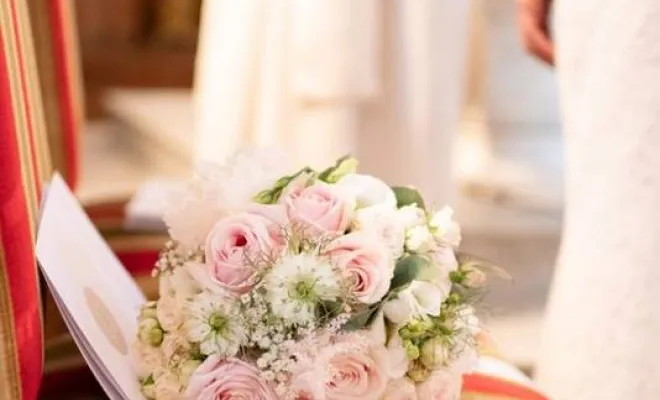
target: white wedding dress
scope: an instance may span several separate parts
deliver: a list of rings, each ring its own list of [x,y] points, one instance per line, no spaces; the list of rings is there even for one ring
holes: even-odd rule
[[[453,0],[415,0],[411,1],[377,0],[216,0],[204,2],[195,79],[195,115],[198,157],[203,160],[222,161],[242,145],[276,145],[284,149],[296,164],[322,168],[348,152],[359,157],[361,171],[379,176],[392,184],[412,184],[422,189],[430,203],[439,205],[450,202],[456,186],[453,177],[453,147],[457,135],[467,48],[469,2]]]
[[[660,0],[557,0],[555,14],[556,41],[558,48],[558,67],[564,122],[566,157],[566,211],[563,243],[548,311],[544,343],[537,378],[553,400],[655,400],[660,398],[660,218]]]

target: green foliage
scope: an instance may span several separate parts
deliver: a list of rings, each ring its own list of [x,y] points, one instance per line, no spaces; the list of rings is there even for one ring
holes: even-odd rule
[[[359,330],[368,325],[372,322],[375,317],[380,309],[381,304],[379,303],[359,313],[350,319],[343,327],[344,330],[349,331],[355,331]]]
[[[314,179],[316,172],[309,167],[305,167],[293,175],[283,177],[277,180],[275,184],[272,188],[264,190],[256,194],[253,198],[254,201],[261,204],[273,204],[277,203],[284,189],[295,179],[304,174],[309,174],[310,181]]]
[[[429,264],[429,260],[423,257],[416,255],[408,255],[398,260],[396,264],[392,280],[391,281],[390,290],[393,291],[401,288],[415,280],[423,269]]]
[[[351,173],[355,173],[357,168],[358,163],[356,159],[349,155],[346,155],[337,160],[335,164],[321,172],[318,177],[321,180],[328,183],[334,183],[338,182],[341,178]]]
[[[426,206],[424,200],[422,196],[418,190],[410,187],[391,187],[394,192],[397,200],[397,207],[400,208],[405,206],[414,204],[421,208],[425,210]]]

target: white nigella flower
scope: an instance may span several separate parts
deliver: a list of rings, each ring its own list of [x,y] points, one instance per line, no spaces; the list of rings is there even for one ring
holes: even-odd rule
[[[246,332],[239,313],[236,301],[230,297],[206,292],[202,292],[192,298],[187,308],[188,315],[184,326],[188,339],[194,343],[199,343],[201,352],[207,355],[216,354],[227,357],[235,355],[239,351],[239,347],[246,342]]]
[[[311,254],[290,254],[285,256],[273,267],[264,280],[265,287],[267,291],[267,297],[273,313],[294,324],[303,324],[313,321],[317,307],[322,301],[334,301],[340,294],[340,286],[336,275],[331,264],[326,260]]]

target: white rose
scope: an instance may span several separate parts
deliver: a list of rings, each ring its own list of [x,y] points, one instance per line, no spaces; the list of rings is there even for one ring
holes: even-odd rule
[[[357,210],[355,215],[354,226],[356,230],[373,232],[377,237],[381,238],[383,242],[389,250],[393,260],[397,259],[402,255],[405,239],[405,230],[403,225],[395,210],[383,205],[377,205]]]
[[[396,209],[396,197],[393,191],[386,183],[379,179],[369,175],[359,174],[348,174],[342,178],[337,182],[336,187],[349,198],[355,201],[356,208],[364,208],[377,205],[381,205],[392,209]]]
[[[427,226],[423,225],[413,227],[406,232],[406,236],[405,243],[408,250],[420,253],[425,253],[434,249],[435,243],[434,239],[432,235]]]
[[[459,245],[461,237],[460,227],[453,219],[454,210],[446,206],[444,208],[434,214],[431,218],[429,225],[434,237],[441,242],[447,243],[455,247]]]
[[[405,229],[409,229],[419,225],[423,225],[425,222],[425,214],[423,210],[415,205],[407,205],[397,210],[397,214],[401,222]]]
[[[408,378],[405,377],[395,380],[389,382],[384,394],[381,398],[381,400],[418,400],[415,384]]]

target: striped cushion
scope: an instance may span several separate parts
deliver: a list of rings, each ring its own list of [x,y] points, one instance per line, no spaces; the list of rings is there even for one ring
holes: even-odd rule
[[[54,166],[63,176],[73,190],[78,181],[80,136],[84,118],[82,87],[82,79],[78,49],[78,40],[75,21],[73,0],[28,0],[32,27],[33,27],[38,70],[44,99],[45,119],[47,126],[50,156]]]
[[[473,373],[464,377],[464,385],[461,400],[550,400],[539,392],[529,378],[516,368],[503,359],[490,339],[487,335],[483,334],[477,338],[481,355],[478,366]]]
[[[39,88],[26,3],[22,0],[1,0],[0,5],[0,144],[0,170],[2,174],[0,181],[0,399],[36,399],[42,372],[43,349],[40,310],[39,283],[34,254],[35,226],[40,190],[45,177],[50,176],[50,169]]]

